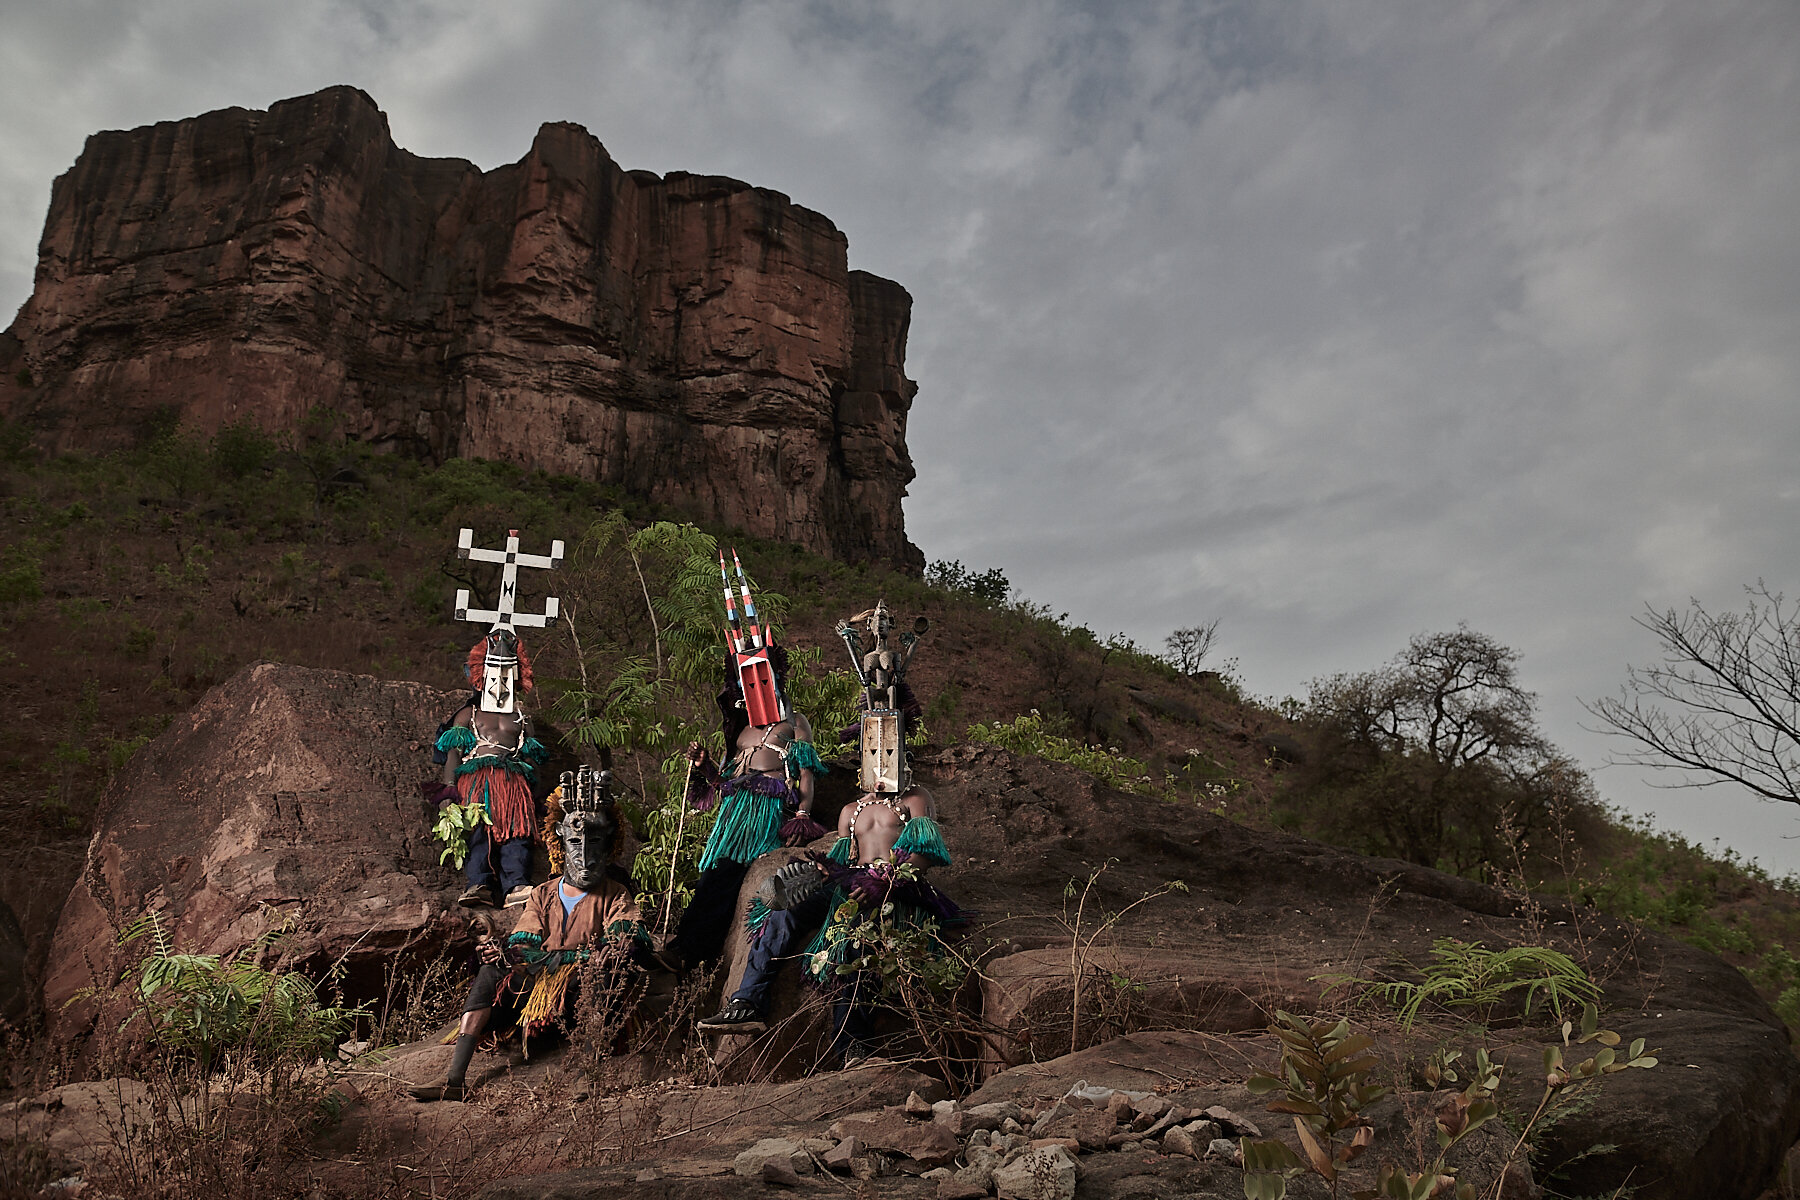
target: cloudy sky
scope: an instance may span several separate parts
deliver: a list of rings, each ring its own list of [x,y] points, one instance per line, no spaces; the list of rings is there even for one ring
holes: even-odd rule
[[[496,166],[523,156],[540,122],[581,122],[628,168],[726,174],[785,192],[847,231],[853,265],[903,282],[915,299],[908,372],[920,382],[909,438],[920,472],[907,506],[909,532],[929,557],[1003,569],[1027,597],[1152,646],[1174,627],[1214,619],[1247,687],[1264,696],[1302,695],[1313,676],[1379,665],[1415,634],[1467,623],[1518,649],[1550,737],[1594,767],[1609,745],[1581,728],[1580,699],[1609,695],[1657,646],[1631,619],[1645,604],[1734,606],[1747,581],[1800,590],[1800,10],[1793,0],[1314,0],[1172,3],[685,3],[175,0],[132,4],[14,1],[0,24],[0,315],[25,300],[50,186],[94,132],[352,83],[374,95],[406,149]],[[1800,812],[1726,792],[1652,791],[1639,771],[1610,767],[1597,776],[1607,797],[1699,838],[1717,837],[1779,870],[1800,869]]]

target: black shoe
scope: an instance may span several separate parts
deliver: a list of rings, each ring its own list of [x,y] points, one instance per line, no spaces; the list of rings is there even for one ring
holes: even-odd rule
[[[451,1101],[465,1101],[467,1090],[463,1084],[446,1084],[437,1086],[408,1088],[408,1094],[415,1100],[420,1102]]]
[[[762,1033],[767,1030],[766,1022],[756,1008],[747,1002],[734,999],[729,1001],[722,1011],[699,1022],[697,1027],[702,1030],[748,1034]]]
[[[456,902],[459,906],[467,908],[497,908],[491,889],[483,885],[476,885],[468,888],[459,896]]]

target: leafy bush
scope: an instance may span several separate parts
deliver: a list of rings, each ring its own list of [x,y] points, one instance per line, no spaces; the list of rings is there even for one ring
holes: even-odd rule
[[[121,946],[149,936],[152,949],[131,971],[137,1004],[126,1024],[142,1021],[148,1025],[150,1042],[160,1049],[192,1058],[204,1074],[228,1056],[241,1056],[247,1064],[270,1065],[279,1062],[310,1062],[326,1054],[366,1010],[322,1005],[315,986],[299,973],[270,971],[254,959],[282,936],[284,930],[273,930],[232,956],[178,953],[155,912],[134,921],[120,936]]]
[[[928,586],[964,596],[990,608],[998,607],[1006,603],[1013,590],[1004,572],[996,567],[980,573],[964,568],[960,561],[935,560],[925,569],[924,580]]]
[[[1016,718],[1009,724],[971,725],[967,731],[967,741],[997,745],[1016,753],[1030,754],[1071,765],[1095,775],[1118,789],[1145,795],[1167,797],[1171,794],[1167,780],[1155,781],[1145,763],[1118,752],[1116,748],[1098,749],[1050,732],[1043,717],[1034,709],[1031,713]]]

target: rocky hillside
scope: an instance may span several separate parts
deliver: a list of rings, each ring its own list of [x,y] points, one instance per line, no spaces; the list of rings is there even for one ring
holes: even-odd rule
[[[32,296],[0,340],[0,415],[25,422],[46,447],[102,449],[128,444],[148,419],[169,411],[201,433],[240,421],[287,434],[324,420],[358,441],[436,459],[479,456],[614,485],[646,500],[848,560],[878,560],[917,572],[924,560],[905,537],[900,501],[913,474],[904,436],[915,385],[903,373],[911,297],[897,284],[847,267],[847,238],[827,219],[780,194],[726,178],[623,170],[584,128],[547,123],[520,162],[484,172],[465,160],[420,158],[396,146],[376,102],[356,88],[336,87],[254,111],[231,108],[176,122],[96,134],[53,189]]]
[[[1782,1025],[1739,973],[1712,955],[1591,912],[1558,911],[1450,875],[1248,828],[1179,802],[1116,791],[1075,768],[968,744],[921,760],[957,860],[940,881],[979,916],[966,944],[982,965],[961,1010],[973,1039],[925,1042],[914,1072],[828,1075],[781,1088],[813,1062],[822,1012],[787,976],[776,1006],[783,1023],[763,1038],[726,1038],[700,1072],[643,1043],[633,1058],[478,1059],[485,1140],[471,1145],[463,1104],[420,1107],[399,1090],[441,1072],[446,1049],[435,1035],[355,1067],[339,1094],[338,1123],[321,1126],[301,1170],[329,1189],[366,1172],[368,1147],[422,1179],[453,1171],[459,1195],[510,1179],[491,1196],[720,1196],[740,1178],[799,1186],[762,1160],[806,1171],[813,1157],[868,1180],[873,1195],[1050,1200],[1055,1196],[1232,1195],[1242,1185],[1229,1137],[1256,1127],[1299,1148],[1286,1118],[1269,1115],[1243,1085],[1251,1071],[1273,1066],[1276,1043],[1261,1031],[1275,1012],[1348,1012],[1377,1039],[1368,1075],[1397,1094],[1371,1113],[1378,1143],[1351,1181],[1365,1185],[1380,1159],[1416,1169],[1414,1143],[1455,1089],[1422,1073],[1435,1051],[1488,1049],[1506,1068],[1498,1098],[1518,1127],[1537,1101],[1552,1023],[1503,1006],[1436,1013],[1410,1029],[1330,988],[1331,973],[1409,975],[1443,936],[1492,946],[1554,946],[1584,965],[1604,987],[1605,1025],[1654,1048],[1661,1066],[1614,1076],[1533,1138],[1535,1164],[1573,1194],[1610,1194],[1627,1182],[1643,1198],[1754,1197],[1768,1185],[1800,1126],[1800,1069]],[[419,686],[265,663],[230,680],[146,748],[113,787],[51,953],[48,989],[65,1043],[95,1014],[61,1002],[113,979],[95,950],[113,927],[153,907],[192,951],[229,952],[282,923],[286,961],[395,961],[429,944],[468,946],[452,905],[459,882],[418,848],[425,807],[406,785],[422,773],[418,728],[445,698]],[[93,1085],[73,1083],[0,1113],[98,1172],[117,1141],[93,1110]],[[1514,1137],[1497,1124],[1464,1150],[1465,1181],[1497,1178]],[[893,1112],[911,1089],[942,1100],[950,1087],[962,1104]],[[1006,1181],[1013,1166],[1064,1180],[1054,1191]],[[837,777],[815,806],[826,819],[851,794]],[[1056,1102],[1082,1082],[1099,1090],[1091,1105]],[[775,863],[764,860],[745,883],[745,900]],[[943,1169],[930,1193],[912,1180]],[[110,1084],[113,1104],[139,1084]]]

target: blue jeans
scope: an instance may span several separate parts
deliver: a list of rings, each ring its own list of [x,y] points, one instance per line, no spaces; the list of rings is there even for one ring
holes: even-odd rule
[[[747,1002],[763,1014],[768,1010],[768,995],[782,959],[791,955],[799,948],[805,935],[824,923],[831,895],[828,889],[812,899],[791,909],[770,911],[757,937],[751,944],[740,986],[730,999]]]
[[[503,904],[508,893],[518,887],[528,885],[533,842],[528,836],[493,842],[487,825],[479,825],[469,834],[465,870],[469,887],[485,887],[495,892],[498,902]]]

